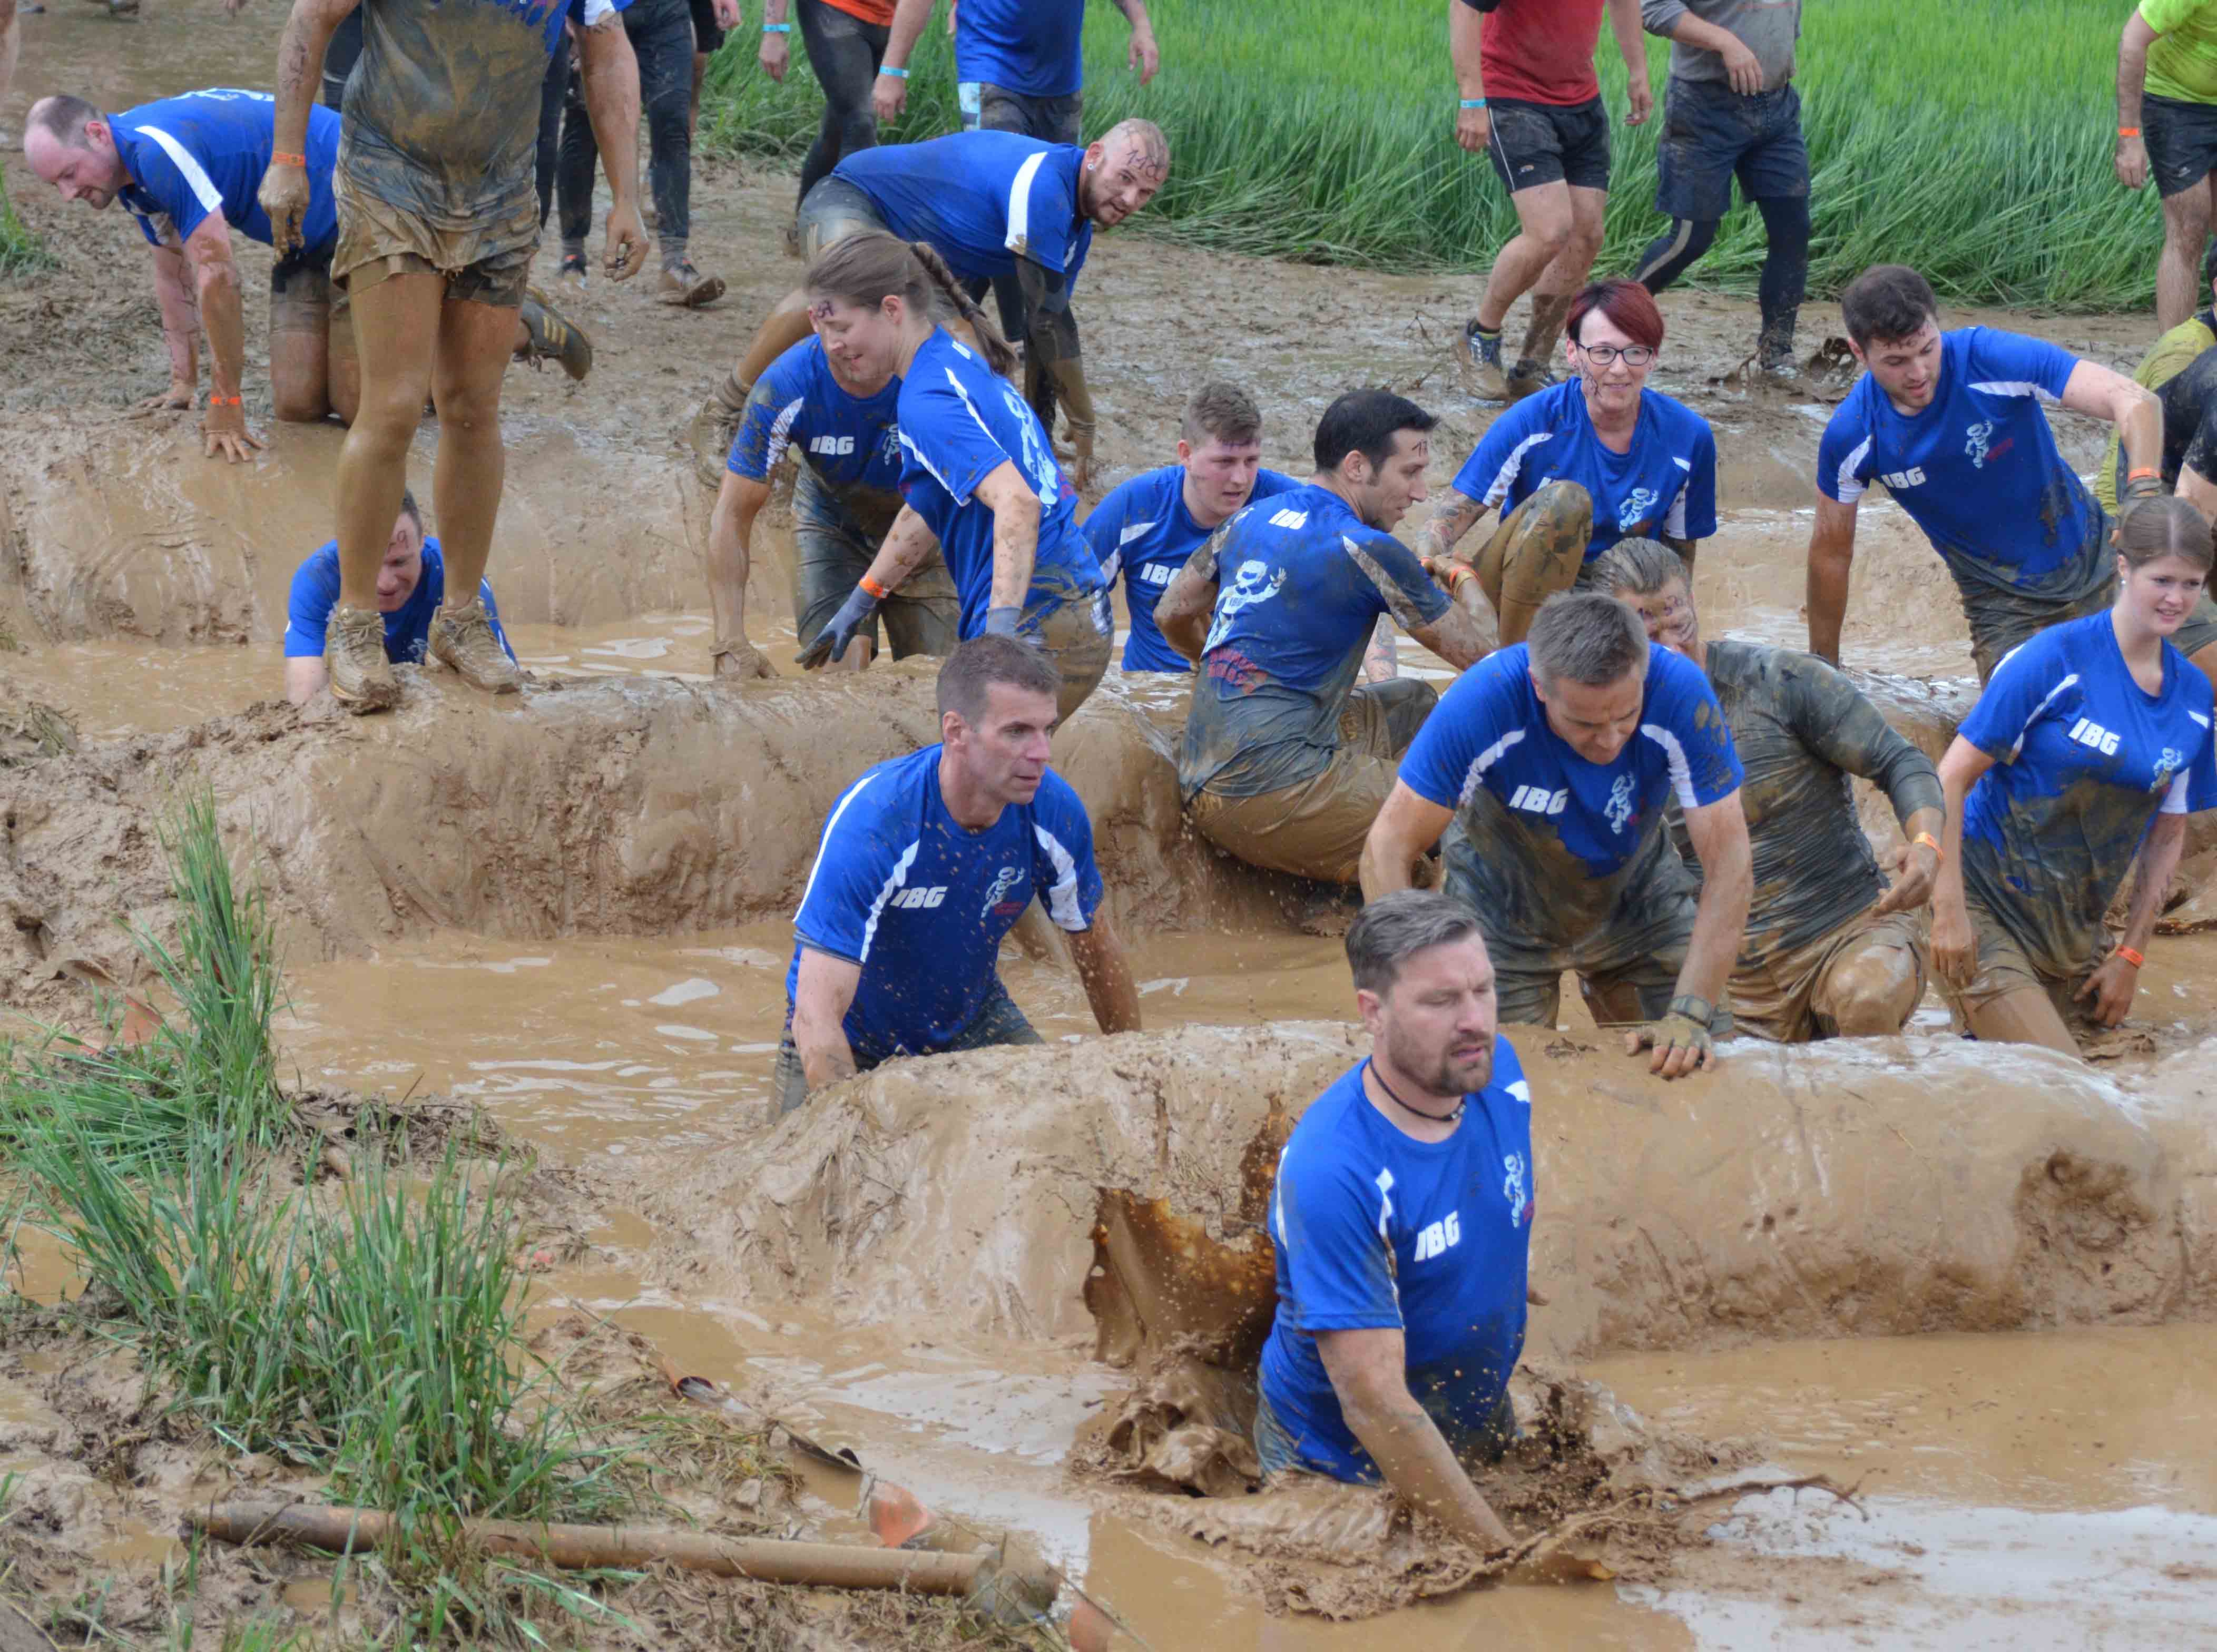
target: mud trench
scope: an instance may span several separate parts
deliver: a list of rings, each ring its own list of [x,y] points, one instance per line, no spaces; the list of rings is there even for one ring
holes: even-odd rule
[[[1269,1308],[1255,1191],[1294,1113],[1361,1053],[1338,940],[1299,927],[1313,891],[1235,868],[1181,830],[1170,761],[1183,692],[1116,675],[1058,739],[1057,763],[1087,800],[1149,1032],[1104,1044],[1068,971],[1008,950],[1003,972],[1048,1046],[893,1066],[780,1124],[769,1099],[794,905],[826,808],[861,767],[936,737],[926,669],[804,681],[795,670],[783,503],[760,533],[748,628],[781,680],[719,688],[701,560],[708,509],[676,441],[709,377],[796,274],[777,251],[793,179],[716,163],[695,173],[692,258],[732,293],[697,315],[596,279],[573,311],[596,344],[588,384],[516,370],[505,391],[509,472],[491,576],[534,687],[510,706],[411,672],[401,712],[358,722],[281,704],[278,649],[291,570],[330,531],[336,431],[268,423],[266,252],[243,247],[250,414],[271,448],[250,467],[206,460],[186,424],[126,416],[166,371],[136,228],[59,202],[8,157],[9,196],[61,268],[0,285],[0,991],[12,1016],[86,1025],[95,976],[131,977],[122,922],[170,920],[152,822],[183,783],[212,785],[228,841],[268,889],[287,963],[283,1055],[303,1085],[474,1102],[561,1177],[534,1313],[549,1337],[600,1316],[959,1517],[1025,1532],[1154,1649],[1408,1647],[2200,1644],[2217,1638],[2209,1556],[2217,1546],[2217,1224],[2204,1054],[2217,1027],[2216,856],[2190,860],[2115,1058],[2091,1067],[1957,1043],[1929,997],[1903,1039],[1786,1051],[1738,1044],[1720,1073],[1665,1088],[1605,1045],[1572,991],[1555,1035],[1517,1034],[1537,1101],[1536,1310],[1520,1390],[1535,1417],[1578,1394],[1583,1456],[1534,1473],[1533,1519],[1564,1487],[1831,1476],[1856,1502],[1782,1490],[1714,1507],[1655,1553],[1613,1552],[1609,1581],[1352,1596],[1325,1587],[1369,1539],[1342,1525],[1331,1555],[1243,1519],[1236,1467],[1201,1499],[1124,1470],[1186,1421],[1226,1391],[1164,1380],[1180,1357],[1232,1370]],[[1118,233],[1102,237],[1081,299],[1108,482],[1168,459],[1182,402],[1204,377],[1244,381],[1265,407],[1264,463],[1299,473],[1314,416],[1349,384],[1387,382],[1441,412],[1432,484],[1442,489],[1483,428],[1445,365],[1473,281],[1317,269],[1207,255]],[[1718,431],[1723,528],[1700,554],[1696,591],[1709,632],[1798,644],[1815,444],[1828,408],[1763,398],[1729,382],[1754,333],[1753,305],[1674,292],[1657,386],[1695,405]],[[177,1506],[257,1471],[192,1459],[51,1348],[0,1354],[0,1470],[33,1476],[38,1518],[74,1545],[52,1589],[151,1588]],[[151,0],[135,23],[66,3],[28,18],[9,128],[34,96],[66,86],[108,106],[267,74],[275,15]],[[1936,755],[1973,696],[1966,632],[1942,567],[1889,504],[1866,504],[1844,648],[1899,727]],[[1950,317],[2002,321],[2129,368],[2151,330],[2144,317]],[[811,1470],[793,1491],[794,1516],[818,1535],[867,1540],[849,1478]],[[67,1261],[31,1255],[19,1287],[51,1297]],[[2058,414],[2068,453],[2090,469],[2098,432]],[[434,427],[425,426],[410,472],[428,506]],[[279,1592],[309,1625],[330,1612],[308,1586]],[[1893,841],[1884,804],[1862,796],[1874,841]],[[1318,1601],[1391,1615],[1334,1624]],[[1405,644],[1404,669],[1448,675]]]

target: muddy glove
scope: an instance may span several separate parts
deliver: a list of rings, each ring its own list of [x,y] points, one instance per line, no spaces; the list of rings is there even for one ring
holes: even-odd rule
[[[1064,428],[1069,441],[1068,461],[1071,484],[1083,493],[1093,486],[1097,417],[1080,357],[1068,355],[1048,362],[1064,416]]]
[[[2132,472],[2120,493],[2120,515],[2145,499],[2164,497],[2168,491],[2158,472],[2145,468]]]
[[[808,670],[817,669],[828,661],[840,661],[859,632],[869,625],[879,606],[879,600],[858,585],[809,645],[796,656],[797,662]]]
[[[1677,1077],[1714,1062],[1711,1030],[1715,1019],[1714,1007],[1696,995],[1683,995],[1671,1000],[1664,1019],[1629,1030],[1626,1047],[1628,1055],[1650,1047],[1656,1051],[1650,1069],[1667,1078]]]
[[[990,607],[985,624],[984,635],[999,634],[1013,637],[1017,635],[1022,610],[1018,606]]]

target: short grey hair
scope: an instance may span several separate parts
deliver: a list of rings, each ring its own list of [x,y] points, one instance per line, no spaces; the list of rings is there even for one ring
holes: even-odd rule
[[[1483,940],[1479,917],[1474,909],[1461,900],[1439,891],[1411,888],[1396,891],[1367,903],[1348,931],[1344,944],[1356,989],[1385,996],[1395,984],[1403,962],[1417,953],[1474,937]]]
[[[1566,681],[1591,687],[1615,684],[1629,672],[1645,672],[1651,646],[1640,617],[1628,604],[1597,590],[1558,593],[1547,598],[1527,637],[1531,669],[1544,687]]]
[[[1690,574],[1682,557],[1670,546],[1649,537],[1629,537],[1619,540],[1595,561],[1590,573],[1590,584],[1599,591],[1611,593],[1628,591],[1641,596],[1655,595],[1674,579],[1690,586]]]
[[[941,667],[936,681],[936,708],[942,715],[952,710],[973,728],[981,724],[991,686],[999,682],[1058,699],[1062,682],[1059,668],[1041,649],[1014,637],[988,632],[960,643]]]

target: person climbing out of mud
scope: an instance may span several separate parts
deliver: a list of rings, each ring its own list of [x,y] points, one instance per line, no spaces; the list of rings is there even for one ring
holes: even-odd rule
[[[313,188],[301,151],[324,46],[337,22],[361,4],[366,10],[363,53],[348,81],[332,189],[338,227],[331,274],[346,284],[361,373],[361,405],[340,454],[336,493],[342,594],[329,626],[329,686],[342,705],[358,713],[392,706],[399,693],[386,657],[376,580],[404,487],[405,459],[429,394],[440,414],[433,502],[444,533],[448,595],[430,623],[427,652],[482,691],[515,693],[522,679],[479,600],[502,491],[504,457],[498,417],[501,381],[516,340],[539,229],[533,173],[539,96],[548,55],[561,46],[571,13],[614,198],[607,236],[612,273],[627,278],[644,262],[647,246],[636,206],[637,68],[623,29],[605,0],[549,0],[529,6],[475,0],[295,0],[280,44],[275,149],[259,195],[281,255],[298,246]]]
[[[1278,1298],[1261,1362],[1254,1441],[1266,1476],[1296,1469],[1357,1484],[1381,1482],[1482,1556],[1510,1548],[1514,1539],[1471,1476],[1473,1468],[1497,1460],[1518,1433],[1507,1390],[1525,1338],[1534,1190],[1531,1096],[1515,1048],[1498,1032],[1494,975],[1478,914],[1447,894],[1403,889],[1368,903],[1345,937],[1359,1014],[1374,1042],[1371,1056],[1324,1091],[1300,1115],[1281,1156],[1269,1208]]]
[[[2117,592],[2109,516],[2060,453],[2041,398],[2115,425],[2124,453],[2123,506],[2161,494],[2165,422],[2158,398],[2121,373],[2035,338],[1981,327],[1942,331],[1933,291],[1918,273],[1901,265],[1870,268],[1842,293],[1842,314],[1854,357],[1868,370],[1834,412],[1819,446],[1815,522],[1807,555],[1808,651],[1838,664],[1860,497],[1877,480],[1924,533],[1961,593],[1979,677],[1986,681],[2009,651],[2050,626],[2109,611]],[[2217,607],[2205,596],[2172,640],[2183,653],[2216,666]]]
[[[1751,849],[1753,897],[1729,991],[1735,1030],[1782,1043],[1899,1032],[1924,996],[1929,947],[1921,915],[1939,867],[1942,790],[1932,761],[1890,726],[1871,702],[1838,670],[1803,653],[1733,639],[1702,636],[1687,570],[1674,551],[1651,538],[1623,539],[1596,562],[1595,583],[1638,612],[1651,641],[1676,650],[1704,671],[1723,708],[1745,774],[1740,793]],[[1889,888],[1858,818],[1848,776],[1868,779],[1888,796],[1905,838]],[[1673,834],[1697,877],[1698,860],[1678,822]]]
[[[1356,682],[1378,620],[1386,615],[1459,670],[1484,657],[1489,646],[1476,619],[1436,583],[1391,530],[1423,495],[1434,416],[1386,390],[1359,390],[1337,397],[1317,424],[1311,480],[1242,511],[1215,531],[1170,582],[1155,612],[1164,638],[1201,669],[1193,688],[1177,774],[1189,821],[1208,841],[1249,864],[1341,885],[1355,885],[1366,835],[1394,783],[1395,766],[1439,698],[1429,684],[1413,678]]]
[[[1658,537],[1692,565],[1699,540],[1715,533],[1716,445],[1708,422],[1683,403],[1645,387],[1664,342],[1664,323],[1651,293],[1633,280],[1610,279],[1585,287],[1570,304],[1565,353],[1573,377],[1523,401],[1493,422],[1417,539],[1417,549],[1436,575],[1445,577],[1449,558],[1473,568],[1498,617],[1503,645],[1523,641],[1541,604],[1553,593],[1588,583],[1594,559],[1624,536]],[[1503,514],[1495,532],[1474,557],[1454,549],[1479,520],[1495,509]]]
[[[2116,595],[2110,609],[2045,630],[2004,658],[1939,766],[1947,807],[1941,872],[1933,891],[1933,959],[1942,992],[1968,1031],[1984,1041],[2034,1043],[2068,1053],[2122,1021],[2131,1008],[2146,946],[2184,841],[2186,813],[2217,807],[2217,753],[2213,753],[2213,688],[2172,642],[2201,601],[2214,559],[2210,527],[2187,501],[2171,496],[2129,505],[2113,533]],[[2113,946],[2103,918],[2136,858],[2138,869],[2122,937]]]
[[[1476,909],[1485,928],[1504,1023],[1555,1027],[1562,971],[1572,969],[1599,1025],[1627,1026],[1627,1052],[1652,1047],[1652,1070],[1673,1079],[1714,1061],[1713,1043],[1731,1027],[1725,992],[1747,918],[1752,887],[1751,847],[1739,792],[1743,773],[1723,710],[1702,671],[1678,653],[1646,639],[1639,615],[1615,597],[1595,591],[1556,594],[1542,608],[1528,642],[1495,652],[1451,687],[1412,744],[1362,853],[1362,885],[1366,900],[1411,885],[1417,863],[1446,833],[1444,889]],[[1675,797],[1705,875],[1697,886],[1666,831],[1666,803]]]
[[[888,373],[852,378],[813,336],[786,352],[757,382],[732,447],[711,521],[708,544],[709,595],[716,622],[714,669],[720,677],[769,678],[775,669],[744,638],[744,603],[755,521],[770,496],[770,477],[788,453],[796,465],[792,604],[800,642],[806,651],[868,570],[901,512],[901,453],[896,418],[901,384]],[[951,653],[956,638],[960,602],[942,560],[934,555],[885,601],[882,620],[895,658]],[[859,669],[878,651],[875,613],[858,630],[845,660]],[[913,515],[909,531],[922,531]]]
[[[275,102],[266,94],[217,87],[149,102],[108,118],[83,99],[65,94],[41,98],[30,111],[22,147],[33,171],[63,196],[99,210],[117,200],[136,217],[151,251],[155,291],[171,367],[169,389],[139,404],[141,412],[192,410],[200,400],[200,344],[205,336],[210,388],[201,429],[206,453],[237,463],[264,445],[247,422],[242,398],[245,343],[240,274],[233,255],[232,232],[269,244],[271,225],[255,195],[273,149]],[[329,271],[337,229],[329,182],[339,140],[339,117],[318,108],[307,128],[309,199],[300,225],[301,244],[272,266],[269,358],[274,412],[281,422],[316,422],[333,411],[349,422],[358,398],[351,330],[332,306]]]
[[[423,663],[432,619],[441,607],[445,584],[445,564],[438,539],[426,535],[421,509],[411,491],[404,491],[399,515],[395,521],[379,570],[376,589],[388,663]],[[287,625],[283,638],[285,694],[291,704],[304,704],[327,685],[326,631],[341,589],[337,543],[334,539],[306,558],[295,572],[290,588]],[[515,654],[502,628],[491,585],[481,581],[479,594],[496,638],[512,661]]]
[[[1121,667],[1125,671],[1190,673],[1193,664],[1166,642],[1156,621],[1156,609],[1170,582],[1210,534],[1252,501],[1268,498],[1302,485],[1297,479],[1260,465],[1262,415],[1251,395],[1237,385],[1216,380],[1201,387],[1186,409],[1176,450],[1177,462],[1136,475],[1109,491],[1080,525],[1112,589],[1121,576],[1131,622]]]
[[[1128,120],[1084,149],[1003,132],[963,132],[923,143],[868,148],[845,156],[803,200],[800,215],[803,252],[812,262],[845,237],[874,231],[928,244],[975,292],[996,276],[1013,277],[1023,293],[1026,399],[1050,430],[1059,399],[1070,437],[1074,479],[1081,489],[1091,484],[1096,417],[1069,305],[1096,227],[1113,227],[1142,209],[1168,178],[1170,152],[1161,131],[1148,120]],[[781,301],[694,420],[690,438],[703,480],[713,486],[752,385],[767,367],[809,330],[811,293],[804,287]]]
[[[1130,966],[1104,910],[1089,816],[1074,790],[1048,767],[1059,681],[1053,665],[1034,648],[997,632],[966,640],[948,657],[936,679],[942,743],[869,768],[842,795],[828,817],[795,920],[796,945],[787,981],[788,1015],[775,1076],[781,1111],[794,1111],[813,1092],[894,1057],[1041,1041],[997,976],[999,944],[1036,895],[1066,939],[1090,1006],[1103,1033],[1139,1030],[1141,1016]]]
[[[1106,586],[1090,546],[1075,525],[1075,494],[1054,459],[1044,425],[1005,377],[1015,354],[931,246],[873,231],[840,239],[812,261],[806,278],[811,318],[829,360],[855,383],[899,378],[896,408],[905,505],[874,562],[800,658],[811,669],[840,658],[882,602],[926,563],[936,540],[960,597],[959,635],[1008,634],[1037,644],[1060,673],[1057,720],[1068,720],[1102,680],[1112,650]],[[935,294],[969,324],[977,348],[960,342],[934,322]]]

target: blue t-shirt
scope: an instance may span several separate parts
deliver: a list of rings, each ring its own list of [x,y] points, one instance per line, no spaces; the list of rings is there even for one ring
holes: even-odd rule
[[[992,85],[1033,97],[1059,97],[1078,93],[1083,86],[1082,45],[1084,0],[961,0],[955,11],[955,51],[958,79]]]
[[[1834,413],[1819,443],[1818,480],[1822,495],[1838,502],[1854,504],[1872,480],[1880,481],[1941,554],[1968,600],[1982,587],[2048,592],[2060,600],[2086,595],[2109,577],[2111,564],[2098,541],[2099,507],[2059,451],[2041,402],[2060,399],[2078,359],[2045,341],[1981,326],[1942,334],[1939,384],[1932,403],[1914,416],[1900,415],[1874,377],[1864,373]]]
[[[1269,1217],[1276,1252],[1277,1308],[1260,1365],[1261,1391],[1278,1421],[1294,1439],[1300,1466],[1349,1482],[1378,1482],[1380,1471],[1348,1427],[1314,1341],[1316,1333],[1374,1328],[1403,1330],[1408,1386],[1453,1446],[1485,1438],[1524,1343],[1529,1235],[1534,1214],[1530,1095],[1516,1053],[1505,1038],[1495,1038],[1493,1076],[1483,1091],[1469,1095],[1454,1134],[1438,1143],[1418,1142],[1395,1126],[1364,1096],[1361,1065],[1335,1082],[1300,1118],[1281,1156]]]
[[[795,498],[796,513],[805,521],[828,506],[836,520],[861,538],[881,539],[901,504],[899,489],[902,465],[897,421],[900,382],[897,377],[868,398],[857,398],[841,385],[831,370],[819,341],[812,335],[781,354],[755,383],[726,461],[729,472],[765,484],[787,452],[794,455],[815,499]]]
[[[2162,692],[2151,697],[2133,677],[2118,646],[2111,615],[2103,612],[2052,627],[2027,641],[2001,661],[1960,734],[1995,761],[1965,799],[1962,848],[1965,885],[2050,978],[2076,982],[2108,948],[2103,916],[2127,872],[2152,816],[2217,808],[2217,752],[2213,752],[2211,684],[2174,645],[2164,644]]]
[[[1568,944],[1609,922],[1623,891],[1650,888],[1660,876],[1674,888],[1692,886],[1664,829],[1665,804],[1673,799],[1688,809],[1716,803],[1738,790],[1744,774],[1722,708],[1702,669],[1670,649],[1651,644],[1639,730],[1609,764],[1595,764],[1553,732],[1533,683],[1526,644],[1501,650],[1467,671],[1443,695],[1401,762],[1399,778],[1417,795],[1458,813],[1448,857],[1454,888],[1486,918],[1488,945],[1538,947]]]
[[[1103,897],[1089,817],[1072,787],[1050,769],[1031,804],[1008,805],[992,827],[973,832],[949,815],[938,782],[939,744],[869,768],[839,799],[827,820],[795,920],[798,938],[787,982],[789,1026],[803,946],[859,965],[859,987],[843,1025],[851,1048],[868,1061],[942,1051],[976,1018],[993,990],[1000,943],[1036,892],[1055,925],[1071,933],[1089,928]]]
[[[1653,391],[1643,391],[1631,447],[1621,455],[1603,444],[1593,428],[1579,382],[1574,379],[1525,398],[1497,417],[1452,483],[1458,492],[1506,515],[1548,481],[1574,481],[1592,499],[1592,534],[1585,555],[1589,562],[1626,536],[1700,540],[1715,533],[1716,447],[1708,421],[1681,403]]]
[[[1044,427],[1015,388],[943,330],[936,330],[915,354],[898,398],[899,438],[904,456],[901,493],[936,537],[961,603],[958,631],[964,640],[982,633],[991,603],[994,522],[992,509],[973,495],[978,484],[1004,463],[1013,463],[1041,502],[1037,544],[1026,610],[1097,596],[1106,586],[1090,548],[1075,525],[1075,490],[1060,472]]]
[[[327,625],[342,592],[337,541],[331,540],[306,559],[297,570],[290,587],[287,624],[283,640],[284,657],[320,657],[325,652]],[[429,623],[442,601],[445,573],[438,540],[427,536],[421,549],[422,569],[416,587],[400,609],[384,614],[386,658],[392,663],[422,663],[425,657]],[[501,645],[513,661],[515,655],[501,626],[491,584],[481,580],[479,595]]]
[[[1123,578],[1131,621],[1122,665],[1125,671],[1191,672],[1192,665],[1166,642],[1154,620],[1155,609],[1168,583],[1213,530],[1195,523],[1183,499],[1184,467],[1175,464],[1135,476],[1110,491],[1081,524],[1108,584]],[[1303,485],[1294,478],[1265,469],[1258,471],[1250,503]]]
[[[132,182],[118,192],[118,198],[137,218],[150,244],[165,245],[165,226],[182,242],[213,213],[252,241],[271,244],[270,224],[256,197],[274,147],[274,100],[268,93],[214,87],[144,104],[111,117],[112,136]],[[317,103],[310,110],[306,148],[311,202],[301,225],[302,247],[309,251],[330,245],[337,235],[331,181],[342,127],[338,113]]]
[[[1189,800],[1203,789],[1222,797],[1252,797],[1283,789],[1324,772],[1339,746],[1338,723],[1380,615],[1390,613],[1406,629],[1430,626],[1446,613],[1450,598],[1430,579],[1416,554],[1389,534],[1364,523],[1339,496],[1311,483],[1249,505],[1219,528],[1189,559],[1200,576],[1217,583],[1218,593],[1189,711],[1178,772],[1182,794]]]
[[[1019,256],[1064,279],[1064,293],[1075,281],[1090,250],[1094,225],[1080,213],[1078,186],[1084,151],[1010,133],[979,129],[913,144],[886,145],[849,154],[833,170],[869,197],[893,233],[905,239],[927,242],[941,253],[956,274],[974,280],[1010,274]]]

